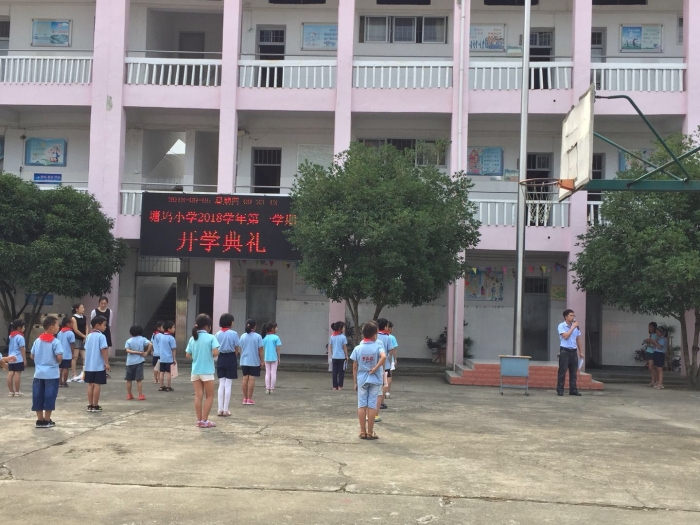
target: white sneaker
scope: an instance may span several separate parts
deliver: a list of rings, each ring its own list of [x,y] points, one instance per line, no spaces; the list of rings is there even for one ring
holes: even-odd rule
[[[389,392],[388,391],[385,395],[386,398],[390,398],[391,396]]]
[[[84,383],[84,379],[83,381],[82,377],[78,377],[73,379],[73,382],[80,383]]]

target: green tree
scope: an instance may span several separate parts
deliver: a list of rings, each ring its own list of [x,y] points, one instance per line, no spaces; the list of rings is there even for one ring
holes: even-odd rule
[[[0,309],[7,324],[28,311],[31,315],[31,324],[38,322],[46,295],[50,293],[68,297],[79,297],[104,294],[110,291],[112,278],[125,263],[128,247],[123,240],[115,238],[111,232],[113,221],[102,213],[99,203],[90,195],[78,192],[69,186],[43,192],[33,184],[10,174],[0,174]],[[36,302],[26,300],[24,296],[18,301],[17,294],[20,289],[36,294]]]
[[[419,155],[417,164],[415,150],[400,151],[393,147],[372,148],[354,142],[348,150],[338,156],[328,169],[307,163],[301,166],[292,190],[292,208],[298,221],[287,236],[302,256],[298,272],[311,285],[322,290],[331,300],[347,302],[355,326],[359,328],[359,303],[370,299],[375,306],[374,319],[378,318],[382,308],[406,304],[417,306],[434,300],[443,294],[447,285],[465,274],[464,251],[475,246],[479,239],[479,222],[474,218],[475,206],[467,199],[472,183],[463,172],[450,176],[442,173],[433,165],[417,165],[427,154]]]
[[[578,238],[583,249],[572,268],[576,275],[574,281],[579,288],[600,296],[605,303],[630,312],[658,316],[672,317],[679,321],[681,329],[681,346],[690,383],[700,388],[700,371],[698,367],[698,343],[700,332],[700,194],[685,192],[652,192],[624,191],[605,193],[600,212],[603,221]],[[686,151],[698,141],[698,136],[676,136],[669,139],[669,144],[676,155]],[[700,158],[696,155],[682,162],[693,180],[700,180]],[[647,169],[635,164],[630,170],[618,174],[619,178],[632,179],[641,176]],[[651,159],[657,166],[670,160],[668,153],[659,145]],[[686,321],[686,311],[695,311],[694,323],[689,326]],[[688,348],[689,329],[693,333],[691,352]],[[681,171],[675,166],[670,170],[680,177]],[[656,178],[662,180],[667,176],[662,175]]]

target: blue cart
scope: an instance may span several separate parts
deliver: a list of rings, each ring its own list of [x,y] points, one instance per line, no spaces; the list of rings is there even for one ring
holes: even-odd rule
[[[525,396],[529,396],[528,386],[529,370],[529,364],[530,356],[499,355],[500,363],[500,395],[504,394],[504,388],[519,389],[525,389]],[[504,378],[525,378],[525,385],[504,384]]]

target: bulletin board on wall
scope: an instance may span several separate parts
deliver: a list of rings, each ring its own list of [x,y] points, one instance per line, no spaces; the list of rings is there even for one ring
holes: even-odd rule
[[[32,19],[31,41],[30,45],[34,47],[71,47],[72,43],[72,21],[65,19]]]
[[[468,175],[487,176],[503,176],[503,149],[499,147],[467,147],[468,157],[468,167],[467,171]]]
[[[470,26],[470,36],[469,47],[470,51],[483,52],[504,52],[506,49],[506,24],[474,24]]]
[[[338,40],[338,24],[308,23],[302,23],[302,50],[307,51],[328,51],[337,50]]]
[[[659,53],[663,52],[663,24],[622,24],[620,27],[620,51],[632,53],[636,52],[643,53]]]

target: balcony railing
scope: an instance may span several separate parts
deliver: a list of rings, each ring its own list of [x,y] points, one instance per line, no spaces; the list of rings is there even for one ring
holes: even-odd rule
[[[221,75],[222,59],[193,59],[128,57],[125,59],[126,65],[126,83],[130,85],[186,86],[217,87],[221,85]]]
[[[239,87],[245,88],[328,89],[333,88],[336,84],[336,77],[337,61],[333,59],[285,60],[255,60],[241,59],[239,63]]]
[[[592,226],[603,222],[600,211],[602,202],[600,201],[589,201],[587,207],[587,222],[588,226]]]
[[[469,68],[469,84],[471,90],[519,90],[522,84],[522,62],[508,61],[497,61],[491,62],[471,61]],[[573,68],[573,61],[554,61],[552,62],[538,62],[530,64],[529,77],[529,89],[558,90],[571,89],[571,80]]]
[[[596,84],[596,89],[600,91],[610,91],[627,92],[631,91],[644,92],[681,92],[685,91],[684,82],[684,73],[688,65],[681,63],[668,63],[664,64],[658,63],[594,63],[592,66],[591,81]]]
[[[384,60],[355,60],[353,64],[353,84],[355,88],[368,89],[391,89],[395,88],[410,89],[439,89],[452,87],[453,79],[453,62],[449,60],[439,60],[435,61],[425,60],[394,60],[390,61]]]
[[[546,227],[559,227],[564,228],[569,226],[569,201],[560,202],[541,200],[527,200],[527,226]],[[495,199],[481,200],[473,199],[477,206],[476,218],[485,226],[517,226],[517,200],[499,200]]]
[[[92,72],[92,57],[42,56],[0,56],[0,84],[40,84],[55,85],[90,84]]]

